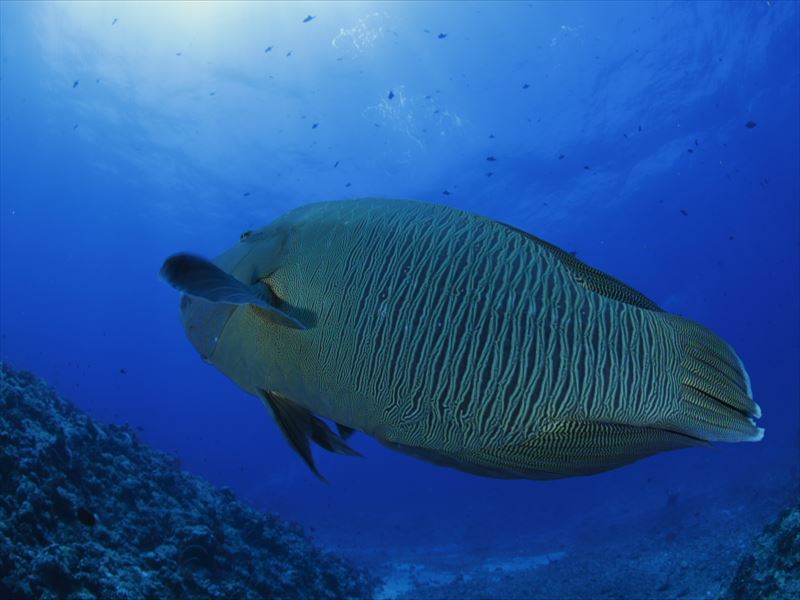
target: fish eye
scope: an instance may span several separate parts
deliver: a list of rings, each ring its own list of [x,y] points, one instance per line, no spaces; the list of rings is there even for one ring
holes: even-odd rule
[[[250,230],[245,230],[240,236],[240,242],[242,242],[246,240],[252,235],[252,231]]]

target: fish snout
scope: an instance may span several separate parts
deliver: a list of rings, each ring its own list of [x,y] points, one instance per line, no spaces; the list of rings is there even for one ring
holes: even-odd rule
[[[230,304],[217,302],[211,302],[198,297],[182,295],[180,307],[182,320],[188,339],[204,360],[209,363],[226,324],[238,306]]]

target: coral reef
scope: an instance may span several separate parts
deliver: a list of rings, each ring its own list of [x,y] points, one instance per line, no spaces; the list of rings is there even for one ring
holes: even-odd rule
[[[723,599],[728,600],[748,600],[754,598],[768,598],[776,600],[800,598],[800,499],[794,506],[786,509],[777,519],[767,526],[762,534],[756,539],[751,550],[740,562],[735,575]]]
[[[18,372],[0,362],[0,598],[65,598],[71,600],[149,598],[365,598],[373,596],[377,581],[347,561],[315,546],[299,526],[290,524],[273,515],[264,515],[238,502],[231,491],[217,488],[180,470],[173,458],[142,445],[130,428],[97,423],[65,401],[30,373]]]

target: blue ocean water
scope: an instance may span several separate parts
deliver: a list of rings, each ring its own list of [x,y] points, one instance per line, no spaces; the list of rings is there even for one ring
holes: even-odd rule
[[[232,489],[247,502],[312,526],[319,541],[357,555],[371,553],[386,560],[454,546],[464,553],[513,551],[550,535],[553,551],[571,551],[578,531],[608,531],[637,540],[633,517],[680,497],[732,503],[771,481],[798,477],[800,438],[800,13],[796,2],[613,3],[379,2],[339,3],[2,3],[0,17],[0,360],[38,373],[88,413],[104,421],[131,424],[145,442],[178,456],[186,469]],[[667,453],[599,476],[544,482],[491,480],[444,469],[390,451],[361,434],[351,444],[367,458],[359,460],[317,453],[317,463],[331,484],[319,482],[286,443],[262,405],[200,359],[181,329],[177,294],[157,276],[164,257],[181,250],[212,257],[238,242],[239,235],[307,202],[368,196],[420,199],[470,210],[530,231],[639,289],[667,309],[705,324],[732,344],[748,368],[767,434],[762,442]]]

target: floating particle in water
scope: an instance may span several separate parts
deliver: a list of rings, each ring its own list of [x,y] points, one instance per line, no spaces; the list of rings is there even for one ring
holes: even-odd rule
[[[112,26],[116,24],[117,23],[119,19],[118,18],[114,18],[112,21]]]
[[[680,209],[680,213],[684,216],[688,216],[688,211],[684,209]]]
[[[558,158],[559,160],[563,160],[565,157],[565,155],[563,154],[559,154]]]
[[[307,23],[315,19],[316,17],[317,16],[308,15],[303,19],[302,23]]]
[[[181,57],[179,56],[182,56],[182,52],[177,52],[176,51],[175,56]]]
[[[390,90],[388,95],[388,99],[391,100],[395,97],[395,96],[394,92]]]
[[[441,40],[441,39],[445,39],[447,36],[447,34],[445,33],[439,33],[437,37],[437,38]]]
[[[73,89],[77,87],[79,84],[79,80],[75,80],[73,83],[72,87]]]
[[[525,83],[522,87],[523,90],[525,90],[529,88],[531,86],[527,83]]]
[[[247,197],[250,196],[251,192],[247,191],[242,194],[243,197]]]
[[[642,125],[639,125],[638,127],[638,131],[641,132],[642,132],[643,128],[642,130]]]
[[[340,163],[341,162],[337,160],[334,164],[333,167],[333,168],[337,168]]]
[[[272,51],[273,50],[273,46],[267,46],[269,47],[265,48],[264,53],[268,53]]]
[[[486,157],[486,161],[491,162],[496,162],[496,157],[492,155],[490,155]]]
[[[586,165],[584,165],[583,169],[588,171],[589,169],[590,171],[590,166]]]
[[[215,96],[216,92],[214,91],[213,91],[209,93],[209,96]]]
[[[489,171],[485,173],[486,178],[487,177],[489,177],[493,176],[494,172],[490,171]]]
[[[351,183],[349,182],[347,182],[345,186],[347,188],[351,187]]]
[[[317,129],[319,125],[319,123],[313,123],[311,128],[313,129]]]
[[[729,241],[732,241],[736,238],[732,235],[729,235],[728,238]]]
[[[127,372],[124,368],[120,368],[119,371],[120,374],[122,375],[126,375],[127,373]]]
[[[687,149],[687,152],[691,154],[695,153],[693,152],[695,151],[691,148]]]
[[[290,52],[287,52],[285,56],[287,57],[291,57],[293,53],[293,51],[288,51]]]
[[[751,129],[756,127],[757,125],[757,123],[756,122],[751,120],[752,121],[748,121],[745,125],[746,128]]]
[[[575,250],[573,250],[569,252],[573,257],[576,257],[577,255],[577,251]]]
[[[81,523],[89,527],[93,527],[96,523],[96,516],[90,511],[84,507],[79,507],[76,512],[77,517]]]
[[[695,139],[694,142],[694,144],[696,147],[699,146],[699,143],[697,139]]]

